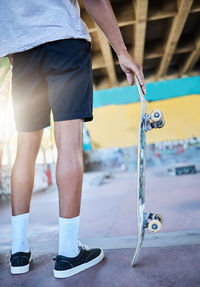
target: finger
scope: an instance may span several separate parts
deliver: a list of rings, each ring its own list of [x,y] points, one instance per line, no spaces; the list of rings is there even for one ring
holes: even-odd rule
[[[133,73],[128,72],[127,74],[126,72],[126,76],[129,84],[132,85],[133,85],[134,81],[133,78]]]
[[[146,91],[145,84],[141,85],[140,85],[142,90],[145,95],[146,93]]]
[[[141,89],[144,85],[144,77],[143,73],[142,68],[138,63],[135,63],[132,67],[133,72],[135,73],[137,77],[141,87]]]
[[[144,94],[146,94],[146,89],[144,85],[142,88]]]
[[[136,70],[136,72],[135,72],[141,86],[144,86],[144,78],[143,74],[140,70]]]
[[[146,94],[146,90],[144,82],[144,76],[142,72],[138,70],[136,71],[136,75],[138,79],[142,90],[144,94]]]

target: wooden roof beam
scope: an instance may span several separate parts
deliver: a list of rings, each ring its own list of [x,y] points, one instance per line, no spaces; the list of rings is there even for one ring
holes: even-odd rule
[[[179,39],[186,21],[192,5],[193,1],[194,0],[179,0],[178,7],[178,12],[176,16],[174,17],[169,34],[164,53],[163,57],[160,64],[156,75],[156,79],[158,80],[158,79],[166,74],[167,70],[171,60],[174,53]]]
[[[107,77],[103,77],[99,83],[95,86],[95,90],[107,89],[112,87],[108,78]]]
[[[135,13],[136,17],[135,24],[134,37],[133,54],[136,61],[142,66],[144,55],[145,40],[146,32],[147,15],[148,7],[148,0],[136,0],[135,5]]]
[[[200,56],[200,36],[195,42],[195,49],[193,50],[180,70],[180,74],[183,75],[188,73],[193,67],[197,61]]]
[[[84,21],[88,24],[89,30],[89,32],[97,32],[98,37],[100,46],[101,52],[103,56],[103,61],[100,59],[102,59],[101,55],[97,55],[92,59],[94,60],[92,66],[93,69],[97,69],[100,68],[105,67],[107,71],[109,80],[111,86],[116,86],[117,84],[117,80],[112,53],[110,45],[103,33],[93,20],[91,19],[85,10],[86,9],[82,9],[81,13]]]
[[[106,67],[106,64],[104,63],[104,59],[101,52],[99,50],[98,52],[94,52],[92,56],[92,68],[93,70]]]
[[[97,32],[99,40],[101,51],[104,59],[105,67],[107,71],[109,80],[112,86],[116,86],[117,84],[117,80],[116,73],[114,65],[114,62],[110,45],[103,33],[97,26]]]

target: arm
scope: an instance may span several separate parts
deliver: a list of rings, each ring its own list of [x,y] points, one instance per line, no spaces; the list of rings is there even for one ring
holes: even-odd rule
[[[83,0],[84,7],[90,16],[96,23],[104,33],[117,55],[119,60],[120,65],[122,69],[125,73],[128,81],[130,85],[133,85],[133,72],[137,75],[141,86],[144,93],[146,93],[144,82],[144,78],[142,68],[132,57],[128,52],[123,40],[121,33],[116,20],[112,7],[109,0]]]

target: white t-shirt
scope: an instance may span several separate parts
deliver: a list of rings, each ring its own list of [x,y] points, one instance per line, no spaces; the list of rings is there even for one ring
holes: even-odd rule
[[[63,39],[74,38],[82,38],[91,41],[91,39],[87,27],[80,17],[80,8],[77,0],[0,0],[0,57],[2,57],[13,53],[27,50],[47,42]]]

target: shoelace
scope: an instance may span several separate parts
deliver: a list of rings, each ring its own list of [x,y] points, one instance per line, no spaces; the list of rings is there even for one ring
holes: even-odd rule
[[[78,247],[84,249],[84,250],[88,250],[89,252],[90,248],[88,246],[82,243],[80,242],[82,241],[78,241]],[[56,257],[51,258],[55,261],[59,261],[60,260]]]
[[[83,248],[81,249],[88,250],[89,252],[90,248],[86,245],[85,245],[79,241],[78,242],[78,247]]]

